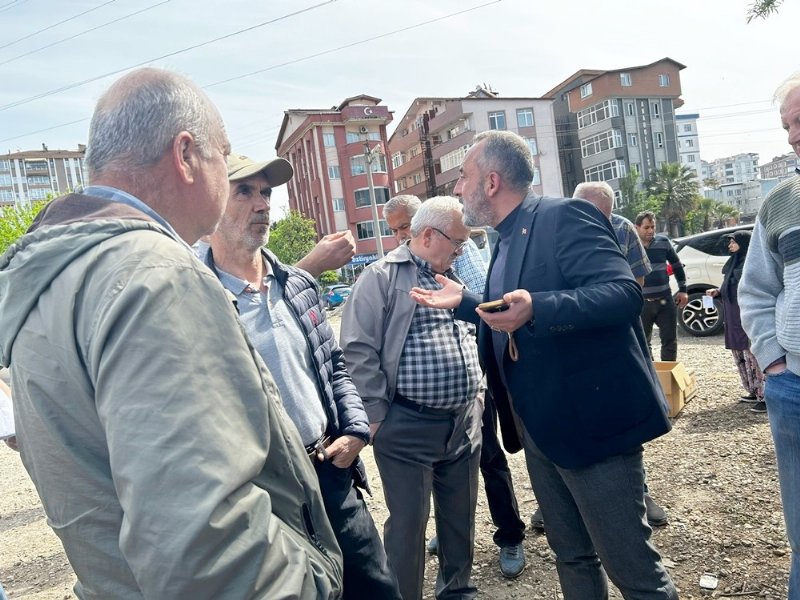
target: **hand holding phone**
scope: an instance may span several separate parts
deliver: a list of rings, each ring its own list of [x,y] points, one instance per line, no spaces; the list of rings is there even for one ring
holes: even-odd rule
[[[508,309],[509,307],[502,298],[499,300],[485,302],[478,304],[478,308],[486,312],[500,312]]]

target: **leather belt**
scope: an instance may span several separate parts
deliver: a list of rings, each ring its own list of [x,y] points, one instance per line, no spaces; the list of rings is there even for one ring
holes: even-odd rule
[[[460,411],[460,408],[447,409],[431,407],[415,402],[399,394],[395,393],[392,403],[395,403],[408,409],[421,414],[425,414],[441,416],[450,416]]]
[[[657,302],[663,305],[667,304],[667,299],[662,297],[657,297],[659,298],[644,298],[645,301],[650,302]]]
[[[325,461],[328,457],[326,450],[334,440],[329,436],[324,435],[311,444],[304,447],[312,463]]]

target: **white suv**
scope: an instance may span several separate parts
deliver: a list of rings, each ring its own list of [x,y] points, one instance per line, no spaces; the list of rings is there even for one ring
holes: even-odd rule
[[[711,336],[721,331],[723,327],[723,314],[721,301],[718,297],[714,299],[714,308],[703,308],[702,299],[708,289],[721,287],[723,277],[721,270],[729,256],[725,236],[742,229],[752,230],[754,226],[749,224],[722,229],[713,230],[672,240],[674,246],[686,273],[689,302],[680,312],[678,322],[682,329],[695,336]],[[677,292],[677,286],[673,277],[669,277],[673,292]]]

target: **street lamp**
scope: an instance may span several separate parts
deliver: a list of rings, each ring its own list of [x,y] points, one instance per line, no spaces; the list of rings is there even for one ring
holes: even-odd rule
[[[366,165],[371,208],[376,239],[377,254],[379,259],[384,257],[382,241],[382,233],[378,216],[376,200],[371,167],[372,162],[383,152],[379,143],[370,150],[368,140],[364,140],[364,154]]]

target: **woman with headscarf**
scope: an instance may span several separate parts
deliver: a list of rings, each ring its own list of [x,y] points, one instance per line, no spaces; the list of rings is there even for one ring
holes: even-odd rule
[[[761,413],[766,412],[766,405],[764,401],[764,377],[750,349],[749,340],[741,324],[737,293],[752,232],[745,230],[739,230],[725,237],[731,256],[722,268],[724,278],[721,287],[708,290],[706,294],[713,297],[720,296],[722,300],[725,320],[724,325],[726,348],[731,350],[738,369],[742,384],[748,394],[740,398],[742,402],[752,403],[751,411]]]

